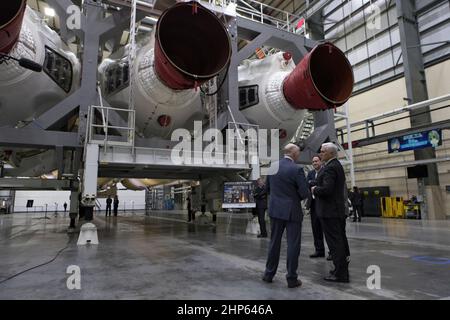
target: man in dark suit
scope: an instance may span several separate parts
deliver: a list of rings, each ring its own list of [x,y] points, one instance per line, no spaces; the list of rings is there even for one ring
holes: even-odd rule
[[[265,187],[264,181],[261,177],[257,179],[257,184],[254,191],[254,196],[256,203],[256,210],[260,227],[260,234],[256,237],[261,238],[266,238],[267,236],[266,224],[265,219],[265,212],[267,208],[267,191]]]
[[[354,214],[353,218],[353,222],[357,222],[355,221],[361,222],[362,210],[362,205],[363,201],[362,200],[362,196],[357,186],[353,186],[353,191],[350,198],[352,205]]]
[[[316,199],[316,210],[317,214],[320,219],[327,243],[331,253],[335,267],[329,276],[325,277],[325,280],[335,282],[349,282],[348,266],[350,253],[345,231],[345,222],[346,218],[345,211],[345,201],[347,201],[344,194],[346,186],[345,183],[345,174],[342,166],[337,159],[337,155],[338,151],[337,146],[332,143],[326,143],[322,145],[320,154],[324,165],[317,177],[317,185],[311,188],[311,192]]]
[[[117,194],[114,198],[113,204],[114,210],[114,216],[117,216],[118,214],[119,200]]]
[[[106,201],[106,216],[108,216],[108,212],[110,217],[111,215],[111,209],[112,201],[111,196],[108,196],[107,200]]]
[[[324,238],[323,232],[320,220],[317,215],[315,208],[315,198],[310,194],[307,202],[307,206],[310,210],[311,223],[314,241],[315,252],[309,256],[312,258],[325,257],[325,253]],[[317,176],[320,171],[322,167],[322,163],[319,156],[314,156],[312,159],[312,165],[314,169],[309,172],[306,179],[308,184],[310,188],[316,185]]]
[[[301,231],[303,216],[301,205],[301,200],[306,199],[309,193],[303,169],[294,162],[298,160],[300,153],[299,147],[293,144],[288,144],[284,149],[284,158],[279,161],[278,171],[276,174],[268,176],[267,187],[267,191],[270,195],[269,206],[269,215],[271,219],[271,237],[265,273],[262,281],[271,282],[276,273],[279,261],[281,242],[284,230],[285,228],[287,232],[287,273],[286,277],[289,289],[301,286],[301,282],[298,278],[297,273],[301,242]]]

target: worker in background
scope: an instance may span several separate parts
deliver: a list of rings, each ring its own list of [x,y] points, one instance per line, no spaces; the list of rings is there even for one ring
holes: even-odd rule
[[[188,222],[195,221],[195,212],[192,208],[192,201],[191,196],[188,196],[187,198],[187,202],[188,218]]]
[[[117,195],[115,195],[113,203],[114,209],[114,216],[117,216],[118,214],[119,200]]]
[[[111,216],[111,209],[112,201],[111,196],[108,196],[107,200],[106,201],[106,215],[104,216],[108,216],[108,210],[109,212],[109,216]]]
[[[351,199],[353,210],[353,222],[357,222],[355,221],[361,222],[362,210],[362,196],[357,186],[353,187],[353,191],[351,194],[350,201]]]
[[[262,178],[258,178],[256,187],[254,191],[254,196],[256,204],[256,212],[258,217],[258,221],[260,226],[260,234],[256,237],[261,238],[266,238],[267,236],[267,232],[265,218],[265,214],[267,207],[267,192],[265,186],[264,180]]]

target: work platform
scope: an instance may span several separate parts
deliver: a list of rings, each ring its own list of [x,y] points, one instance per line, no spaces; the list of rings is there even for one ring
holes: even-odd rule
[[[135,178],[144,178],[151,177],[157,179],[199,179],[200,177],[215,176],[235,172],[243,172],[251,170],[249,163],[241,164],[208,164],[203,162],[202,153],[197,157],[193,157],[192,164],[175,164],[172,160],[172,150],[168,149],[146,148],[134,148],[134,152],[128,147],[113,146],[115,147],[100,147],[99,154],[99,164],[98,173],[100,177]],[[223,158],[227,155],[223,154]]]

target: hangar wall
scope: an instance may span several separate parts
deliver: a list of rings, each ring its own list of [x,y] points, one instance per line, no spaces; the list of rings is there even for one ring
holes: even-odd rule
[[[349,101],[350,123],[406,105],[403,98],[407,96],[404,77],[354,96]],[[362,187],[389,186],[393,196],[411,197],[418,194],[416,179],[407,179],[406,167],[398,168],[382,169],[363,172],[355,172],[356,186]],[[387,154],[387,142],[354,149],[354,157],[355,169],[367,167],[414,160],[413,151],[408,151],[395,154]],[[426,68],[429,99],[450,93],[450,60]],[[437,163],[441,188],[445,202],[447,219],[450,219],[450,193],[446,192],[446,185],[450,185],[450,161]],[[377,135],[410,127],[409,118],[376,127]],[[443,130],[443,145],[435,149],[437,158],[450,156],[450,130]],[[431,113],[433,122],[450,119],[450,107]],[[352,140],[357,140],[365,137],[365,130],[352,133]],[[450,103],[446,102],[430,107],[433,109]],[[337,127],[344,124],[338,122]],[[382,121],[392,119],[388,118]]]

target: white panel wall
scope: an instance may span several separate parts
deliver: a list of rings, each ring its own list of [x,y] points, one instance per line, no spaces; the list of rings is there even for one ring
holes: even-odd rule
[[[14,212],[25,212],[28,210],[26,208],[27,200],[34,200],[33,208],[30,208],[29,211],[45,211],[46,205],[49,212],[54,212],[57,206],[58,211],[64,211],[63,204],[67,202],[69,211],[70,200],[69,202],[70,195],[70,191],[16,191],[14,207]]]
[[[63,206],[64,202],[67,202],[69,211],[70,202],[69,199],[70,195],[70,191],[17,191],[15,199],[14,208],[14,212],[27,212],[26,208],[27,200],[34,200],[34,207],[28,210],[31,212],[37,211],[35,212],[45,211],[46,205],[47,203],[47,212],[54,212],[56,208],[60,211],[64,210]],[[132,209],[139,210],[145,209],[145,191],[118,190],[119,205],[119,209],[121,212],[125,208],[127,211]],[[106,206],[106,199],[100,198],[99,201],[101,206],[101,210],[105,210]]]

